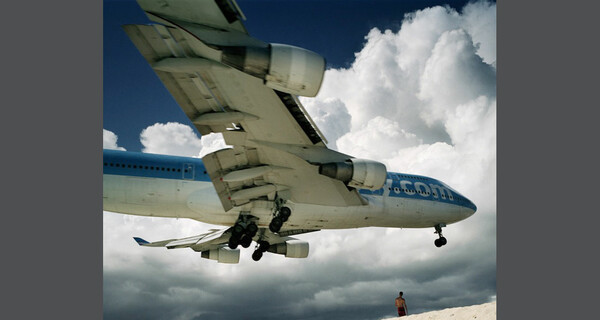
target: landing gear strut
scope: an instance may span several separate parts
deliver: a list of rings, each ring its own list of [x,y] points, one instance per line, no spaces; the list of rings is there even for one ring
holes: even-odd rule
[[[434,241],[435,246],[437,247],[441,247],[447,244],[447,241],[445,237],[443,237],[442,232],[442,227],[445,227],[446,225],[442,223],[435,225],[435,233],[439,235],[439,238]]]

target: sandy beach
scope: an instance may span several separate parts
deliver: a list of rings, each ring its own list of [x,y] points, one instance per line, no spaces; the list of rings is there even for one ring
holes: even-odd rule
[[[396,319],[409,320],[438,320],[447,319],[460,320],[465,319],[473,320],[471,319],[484,320],[496,320],[496,301],[479,305],[451,308],[435,311],[433,311],[401,317],[387,318],[381,320],[392,320]]]

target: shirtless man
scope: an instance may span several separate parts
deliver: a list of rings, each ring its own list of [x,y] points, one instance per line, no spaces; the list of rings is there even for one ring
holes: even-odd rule
[[[395,299],[395,304],[397,308],[399,317],[407,315],[407,308],[405,299],[401,296],[403,296],[403,291],[399,292],[399,296]]]

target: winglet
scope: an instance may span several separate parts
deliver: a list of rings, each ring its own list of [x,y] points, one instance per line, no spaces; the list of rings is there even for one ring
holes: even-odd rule
[[[133,237],[136,242],[141,246],[149,243],[149,242],[141,238],[137,237]]]

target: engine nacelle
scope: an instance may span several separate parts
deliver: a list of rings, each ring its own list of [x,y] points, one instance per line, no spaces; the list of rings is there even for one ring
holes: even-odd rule
[[[278,44],[271,44],[267,47],[221,47],[222,53],[222,63],[264,80],[266,85],[270,88],[291,94],[310,97],[316,96],[322,83],[325,69],[325,61],[323,57],[311,51],[294,46]]]
[[[227,247],[222,247],[220,248],[201,252],[201,257],[208,259],[215,260],[220,263],[236,264],[239,263],[240,251],[239,249],[231,249]]]
[[[307,258],[309,251],[309,243],[304,241],[298,240],[289,240],[285,242],[272,245],[269,247],[268,251],[272,253],[285,255],[285,257],[290,258]]]
[[[339,180],[347,184],[347,186],[359,189],[377,190],[383,187],[385,183],[387,175],[387,171],[385,165],[376,161],[352,158],[344,162],[327,163],[319,166],[319,173],[328,177]]]

